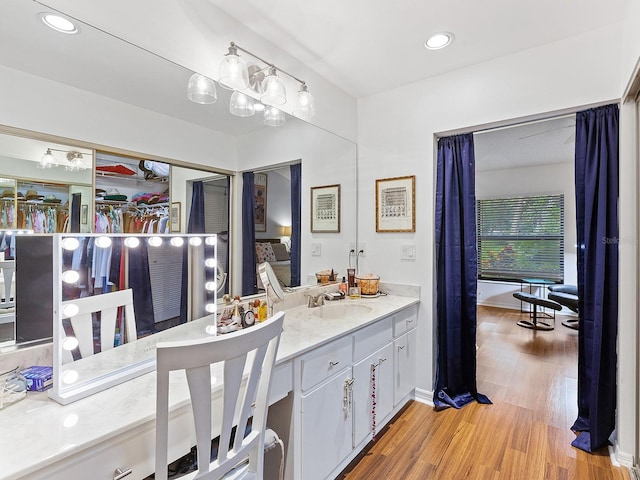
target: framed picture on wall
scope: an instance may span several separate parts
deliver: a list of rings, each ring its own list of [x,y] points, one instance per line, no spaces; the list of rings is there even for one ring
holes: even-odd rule
[[[260,232],[266,232],[267,228],[267,218],[266,214],[267,204],[267,174],[261,173],[256,173],[254,176],[254,189],[255,201],[254,217],[255,231]]]
[[[181,222],[181,202],[172,202],[170,209],[170,232],[180,232]]]
[[[407,176],[403,177],[399,177],[376,180],[376,232],[415,232],[415,176]]]
[[[340,232],[340,185],[331,185],[327,186],[311,187],[311,233],[317,233],[323,232],[334,233]]]

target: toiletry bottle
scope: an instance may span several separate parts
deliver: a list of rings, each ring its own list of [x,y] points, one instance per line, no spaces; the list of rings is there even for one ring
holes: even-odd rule
[[[237,325],[241,325],[241,318],[239,308],[239,303],[236,301],[234,301],[234,309],[232,315],[232,323],[236,323]]]
[[[355,282],[355,269],[349,268],[348,270],[347,268],[348,280],[348,287],[353,287]]]
[[[267,305],[266,301],[262,301],[258,309],[258,318],[259,322],[266,320],[267,316]]]
[[[343,275],[342,280],[342,281],[339,286],[339,289],[342,294],[346,296],[347,292],[347,285],[345,277]]]

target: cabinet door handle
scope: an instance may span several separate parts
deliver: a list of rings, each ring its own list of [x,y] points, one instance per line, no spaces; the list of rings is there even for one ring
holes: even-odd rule
[[[113,480],[120,480],[129,475],[133,472],[131,468],[124,470],[120,468],[116,468],[115,472],[114,473]]]
[[[339,361],[335,362],[331,361],[329,363],[331,368],[335,367],[336,366],[340,363]]]
[[[385,361],[387,361],[387,358],[379,358],[379,360],[378,365],[379,365]]]
[[[405,345],[399,345],[398,348],[398,350],[403,350],[405,347]]]

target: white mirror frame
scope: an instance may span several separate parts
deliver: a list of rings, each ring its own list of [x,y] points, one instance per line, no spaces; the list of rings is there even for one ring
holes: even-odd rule
[[[202,245],[206,244],[214,247],[214,257],[217,253],[217,236],[212,234],[56,234],[53,237],[53,340],[53,387],[48,391],[49,397],[61,404],[65,405],[155,370],[155,344],[161,340],[174,339],[178,335],[183,339],[204,337],[216,334],[217,305],[215,292],[217,288],[213,286],[213,295],[201,295],[196,298],[210,302],[201,310],[209,313],[202,317],[114,348],[83,359],[83,361],[100,362],[100,355],[115,353],[124,354],[123,348],[129,346],[133,352],[128,352],[129,357],[135,357],[142,352],[144,357],[74,384],[65,381],[73,370],[63,370],[63,342],[65,335],[62,320],[67,317],[62,314],[63,297],[62,292],[62,242],[65,237],[137,237],[144,239],[158,237],[169,240],[175,237],[199,238]],[[204,260],[203,250],[198,250],[192,258]],[[201,280],[203,289],[205,287],[206,272]],[[217,261],[215,267],[214,278],[217,278]],[[205,265],[204,272],[209,267]],[[86,368],[90,373],[92,368]],[[99,365],[95,363],[89,367]]]

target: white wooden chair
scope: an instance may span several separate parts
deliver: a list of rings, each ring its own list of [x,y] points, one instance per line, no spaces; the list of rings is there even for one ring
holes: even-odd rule
[[[0,310],[7,309],[15,309],[15,303],[14,293],[15,287],[15,260],[4,260],[0,262],[0,267],[1,275],[0,279],[2,283],[0,290]],[[7,313],[6,311],[1,313]]]
[[[181,479],[211,480],[216,479],[263,479],[264,453],[269,384],[283,326],[284,313],[280,312],[262,323],[247,329],[215,337],[190,341],[157,343],[156,467],[155,480],[166,480],[168,460],[168,420],[169,372],[176,370],[185,370],[190,393],[195,426],[198,470],[185,475]],[[215,414],[220,418],[213,418],[211,365],[223,363],[222,408],[215,408]],[[212,439],[217,435],[211,432],[213,421],[220,426],[217,458],[210,462]],[[250,416],[253,416],[250,429],[244,437],[243,432]],[[234,426],[237,431],[230,449],[230,443]],[[242,381],[246,370],[249,376],[243,388]]]
[[[75,336],[78,342],[78,347],[82,358],[94,355],[93,320],[93,313],[100,312],[100,351],[105,351],[114,348],[116,323],[119,310],[122,306],[123,314],[123,321],[122,332],[124,336],[121,343],[126,343],[137,339],[136,321],[134,312],[132,288],[62,302],[61,310],[64,318],[69,318]],[[74,360],[70,351],[63,349],[63,364]],[[64,312],[70,310],[76,310],[66,308],[71,305],[77,307],[77,311],[68,317],[65,317]]]

